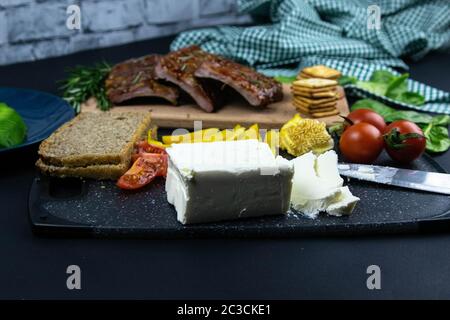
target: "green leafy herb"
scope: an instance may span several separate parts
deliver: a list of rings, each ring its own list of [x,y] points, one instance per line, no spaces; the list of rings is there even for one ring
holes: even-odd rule
[[[132,85],[134,85],[139,82],[143,74],[142,70],[141,72],[140,70],[138,73],[132,81]]]
[[[433,124],[433,121],[422,128],[424,135],[426,138],[426,150],[432,152],[443,152],[447,151],[450,147],[450,140],[448,135],[448,131],[447,127]]]
[[[178,60],[182,62],[184,62],[193,58],[194,58],[194,55],[190,54],[187,54],[189,55],[179,57]]]
[[[329,126],[327,128],[328,131],[332,137],[340,137],[342,134],[344,130],[344,123],[342,122],[335,122],[337,123],[333,123]]]
[[[448,126],[450,123],[450,116],[448,115],[441,115],[433,117],[432,122],[433,126],[434,125]]]
[[[386,70],[377,70],[372,73],[370,80],[371,82],[382,83],[389,83],[394,79],[394,75],[390,72]]]
[[[395,114],[396,109],[394,109],[378,101],[371,99],[362,99],[353,104],[351,108],[352,110],[363,109],[369,109],[374,111],[381,115],[385,120],[385,121],[390,122],[397,120],[399,119],[393,119],[398,117]],[[428,122],[431,121],[431,116],[430,119]]]
[[[407,73],[397,76],[386,70],[377,70],[372,73],[369,81],[358,81],[355,77],[344,76],[339,80],[339,84],[344,86],[349,84],[353,84],[357,87],[377,95],[384,96],[399,102],[418,106],[425,104],[425,98],[419,93],[408,91],[407,81],[410,74]]]
[[[111,70],[111,66],[105,62],[94,65],[93,67],[78,66],[67,71],[69,74],[67,79],[62,82],[61,90],[63,91],[63,98],[71,104],[75,108],[76,112],[80,112],[81,104],[91,97],[95,97],[97,101],[97,106],[103,111],[108,110],[111,106],[111,104],[107,97],[105,87],[105,80]]]
[[[384,121],[391,122],[399,120],[407,120],[416,123],[430,123],[432,120],[432,116],[413,111],[399,110],[395,110],[394,108],[395,112],[391,113]]]
[[[256,79],[248,79],[249,82],[254,85],[257,86],[261,85],[261,82]]]
[[[296,77],[294,76],[276,76],[275,79],[276,80],[282,83],[291,83],[295,81],[296,79]]]
[[[388,84],[384,83],[373,82],[365,81],[357,81],[356,86],[369,92],[376,94],[376,95],[385,96],[388,86]]]
[[[403,102],[407,104],[416,105],[422,105],[425,103],[425,99],[424,96],[414,92],[407,91],[400,94],[395,100],[397,100]]]
[[[392,122],[398,120],[407,120],[418,124],[422,129],[426,138],[426,150],[430,152],[444,152],[450,148],[450,140],[448,136],[448,131],[447,127],[450,123],[450,115],[445,115],[433,116],[426,114],[413,111],[398,110],[385,105],[382,103],[372,99],[361,99],[351,106],[351,110],[364,109],[369,109],[374,111],[383,116],[386,122]]]
[[[388,84],[386,91],[384,95],[397,101],[399,97],[408,90],[407,85],[407,80],[410,74],[406,73],[398,77],[394,77]]]
[[[414,111],[405,110],[401,110],[395,109],[384,104],[378,101],[371,99],[362,99],[353,104],[352,110],[361,109],[361,108],[370,109],[380,114],[384,118],[386,122],[392,122],[398,120],[406,120],[417,123],[432,123],[433,117],[427,114]]]
[[[357,78],[351,76],[347,76],[343,75],[338,79],[338,83],[340,86],[344,86],[350,84],[356,84],[358,80],[357,79]]]
[[[23,120],[19,114],[13,109],[4,103],[0,103],[0,148],[6,148],[14,146],[19,144],[23,142],[25,138],[27,130],[26,126]]]

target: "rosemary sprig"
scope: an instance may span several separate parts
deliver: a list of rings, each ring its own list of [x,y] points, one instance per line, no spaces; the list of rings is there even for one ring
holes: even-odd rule
[[[104,111],[108,110],[111,106],[111,103],[106,95],[105,84],[105,80],[111,70],[111,66],[107,62],[102,62],[91,67],[79,66],[69,69],[67,79],[62,81],[62,85],[59,89],[63,91],[63,97],[68,103],[72,105],[77,113],[80,113],[81,104],[91,97],[95,97],[97,101],[97,107]]]

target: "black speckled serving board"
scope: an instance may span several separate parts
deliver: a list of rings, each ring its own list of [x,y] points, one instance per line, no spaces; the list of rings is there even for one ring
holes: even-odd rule
[[[30,220],[35,233],[69,236],[123,237],[169,238],[200,237],[293,237],[309,235],[330,235],[335,234],[346,235],[372,233],[388,233],[409,232],[450,227],[450,196],[436,194],[359,181],[354,179],[346,183],[354,194],[362,199],[350,217],[331,217],[323,215],[313,221],[295,212],[290,212],[285,216],[277,216],[184,226],[177,222],[175,209],[167,202],[163,179],[157,180],[146,188],[135,192],[121,191],[112,181],[99,181],[37,177],[32,186],[29,199]],[[444,172],[442,168],[429,157],[424,156],[407,168],[427,171]],[[377,164],[394,166],[384,153]]]

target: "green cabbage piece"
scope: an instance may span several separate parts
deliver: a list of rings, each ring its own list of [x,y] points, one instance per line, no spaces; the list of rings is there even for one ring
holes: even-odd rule
[[[27,128],[23,120],[19,114],[13,109],[4,103],[0,103],[0,148],[8,148],[22,143],[26,136]]]

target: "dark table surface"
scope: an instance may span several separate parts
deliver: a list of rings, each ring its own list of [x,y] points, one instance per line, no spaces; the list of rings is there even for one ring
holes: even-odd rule
[[[240,299],[359,298],[367,299],[382,298],[450,298],[450,233],[359,237],[333,237],[266,240],[219,239],[211,240],[148,240],[40,238],[32,235],[27,216],[27,203],[28,191],[35,173],[33,164],[36,158],[36,146],[20,152],[0,157],[0,298],[117,298]],[[103,60],[113,63],[152,52],[166,52],[172,38],[163,38],[118,47],[85,52],[63,57],[29,63],[0,67],[0,86],[22,87],[57,93],[56,81],[63,78],[65,68],[79,64],[89,64]],[[450,92],[450,53],[432,53],[419,62],[410,62],[412,78]],[[66,267],[73,264],[81,267],[82,289],[69,291],[66,286]],[[366,286],[367,267],[374,264],[381,268],[381,290],[368,290]],[[450,171],[450,152],[434,157],[446,170]]]

